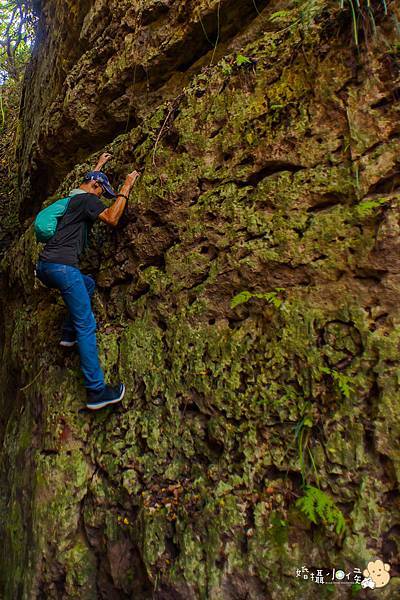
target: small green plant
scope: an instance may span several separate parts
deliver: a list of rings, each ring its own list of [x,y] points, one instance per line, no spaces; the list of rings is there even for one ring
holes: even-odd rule
[[[357,198],[359,198],[360,194],[360,185],[359,168],[358,164],[354,163],[353,162],[354,182],[354,186]]]
[[[344,516],[340,509],[336,506],[332,498],[327,494],[321,490],[313,486],[307,485],[304,489],[304,496],[300,498],[296,501],[296,505],[301,511],[312,523],[317,524],[321,523],[326,527],[333,526],[337,534],[341,534],[346,530],[346,526]]]
[[[381,207],[389,201],[384,198],[376,198],[378,199],[365,200],[359,203],[355,208],[357,214],[360,218],[364,218],[369,216],[373,214],[377,208]]]
[[[356,597],[362,590],[362,588],[361,584],[356,583],[351,586],[351,595],[352,597]]]
[[[247,57],[241,54],[238,54],[236,58],[236,65],[239,66],[247,65],[252,64],[252,61]]]
[[[263,293],[252,292],[244,290],[233,297],[230,304],[230,308],[234,308],[239,305],[247,302],[253,297],[266,300],[276,308],[279,309],[284,301],[278,297],[279,292],[284,291],[284,288],[275,288],[275,291]]]
[[[273,22],[278,21],[287,17],[291,15],[291,11],[285,10],[280,10],[282,11],[277,11],[271,14],[269,18],[269,20]]]
[[[388,8],[386,0],[380,0],[380,2],[375,2],[375,8],[372,0],[338,0],[338,5],[341,11],[350,11],[353,38],[358,51],[360,46],[360,30],[363,30],[365,37],[371,32],[374,34],[376,30],[376,16],[379,9],[377,5],[381,4],[385,17],[388,13]],[[292,30],[301,23],[303,27],[309,28],[314,21],[316,16],[320,13],[320,3],[316,0],[295,0],[298,7],[297,11],[280,10],[275,12],[270,15],[269,20],[273,23],[281,21],[288,24],[280,31]],[[298,15],[298,18],[288,23],[293,14]]]
[[[317,485],[319,485],[318,473],[316,467],[314,457],[310,448],[309,443],[311,435],[311,431],[313,424],[312,418],[305,414],[295,427],[295,439],[297,443],[299,459],[303,484],[304,485],[306,481],[306,466],[305,455],[308,454],[315,474]]]
[[[351,384],[352,378],[336,370],[326,367],[322,367],[321,371],[331,376],[337,385],[339,389],[345,398],[349,399],[354,390]]]
[[[366,28],[371,28],[373,33],[375,33],[376,27],[374,10],[372,7],[372,0],[340,0],[339,5],[341,9],[345,9],[345,4],[349,5],[351,13],[354,42],[357,48],[359,47],[359,30],[360,22],[365,33],[367,33]],[[384,15],[386,16],[388,12],[386,0],[380,0],[384,11]]]
[[[220,62],[220,67],[222,71],[223,75],[227,76],[231,75],[232,71],[232,66],[224,59],[223,58]]]

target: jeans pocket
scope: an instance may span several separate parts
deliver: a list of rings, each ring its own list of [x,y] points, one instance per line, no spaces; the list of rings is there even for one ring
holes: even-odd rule
[[[82,282],[82,275],[78,269],[69,265],[65,265],[65,270],[63,271],[64,287],[65,290],[69,290],[72,286],[80,285]]]
[[[40,265],[37,273],[38,277],[47,287],[54,288],[62,290],[66,285],[66,265],[61,265],[50,263],[44,265]]]
[[[65,273],[68,266],[63,264],[54,263],[42,262],[38,262],[36,266],[37,271],[47,275],[47,274],[58,273]]]

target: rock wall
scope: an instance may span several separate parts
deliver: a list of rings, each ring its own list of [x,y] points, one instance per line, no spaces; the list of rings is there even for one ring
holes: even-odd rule
[[[375,555],[390,563],[392,580],[385,590],[360,592],[358,597],[394,598],[399,591],[400,472],[399,379],[400,207],[399,184],[399,12],[393,1],[386,17],[380,4],[374,4],[376,34],[367,19],[359,51],[354,47],[351,14],[333,2],[310,0],[302,4],[240,0],[42,1],[38,43],[26,80],[18,133],[20,230],[3,261],[0,305],[1,381],[1,593],[3,598],[195,600],[349,598],[358,590],[343,586],[318,585],[295,576],[301,566],[361,568]],[[96,276],[98,287],[94,300],[101,360],[108,379],[127,384],[123,406],[93,414],[82,411],[85,398],[77,355],[60,350],[58,337],[64,309],[58,294],[34,285],[33,268],[40,249],[34,240],[32,218],[44,201],[70,190],[104,149],[114,154],[107,173],[116,187],[133,165],[142,173],[125,214],[116,231],[97,223],[82,269]],[[334,500],[336,508],[306,517],[298,502],[309,485]]]

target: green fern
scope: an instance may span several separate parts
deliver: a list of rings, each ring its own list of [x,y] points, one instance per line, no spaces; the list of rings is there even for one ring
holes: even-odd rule
[[[351,394],[354,391],[352,386],[350,384],[351,378],[337,371],[332,371],[332,374],[340,390],[346,399],[349,399]]]
[[[386,198],[379,198],[377,199],[365,200],[359,203],[355,208],[358,216],[361,218],[367,217],[374,213],[376,208],[380,207],[388,202]]]
[[[248,291],[242,291],[233,297],[231,301],[230,306],[232,308],[234,308],[239,305],[245,303],[253,297],[252,293]]]
[[[350,399],[350,397],[354,390],[351,384],[352,378],[336,370],[326,367],[322,367],[321,370],[322,372],[332,376],[332,377],[340,391],[346,399]]]
[[[279,20],[284,19],[291,15],[291,11],[285,10],[280,10],[282,11],[277,11],[271,14],[269,18],[270,21],[274,22]]]
[[[275,289],[278,291],[265,293],[255,294],[256,297],[259,298],[267,300],[267,302],[273,305],[274,307],[279,309],[283,302],[278,296],[279,291],[282,291],[282,288],[277,288]]]
[[[296,505],[301,511],[312,523],[317,524],[322,523],[325,527],[333,526],[337,534],[341,534],[346,530],[346,526],[344,516],[340,509],[336,506],[332,498],[324,492],[315,487],[309,485],[304,488],[304,496],[300,498],[296,501]]]

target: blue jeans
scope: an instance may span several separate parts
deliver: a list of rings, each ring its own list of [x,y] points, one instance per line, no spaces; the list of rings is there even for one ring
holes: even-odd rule
[[[91,300],[95,287],[95,281],[90,277],[82,274],[79,269],[68,265],[47,262],[39,260],[36,266],[37,276],[43,284],[50,288],[59,289],[69,312],[63,326],[63,335],[70,335],[75,333],[79,350],[81,367],[83,373],[85,387],[94,391],[101,391],[104,387],[104,375],[99,363],[96,339],[96,323],[91,306]]]

